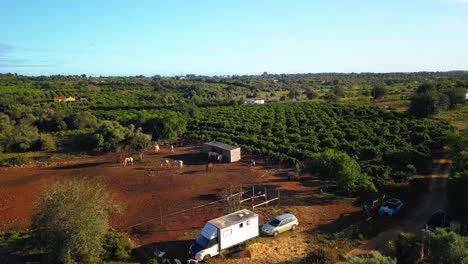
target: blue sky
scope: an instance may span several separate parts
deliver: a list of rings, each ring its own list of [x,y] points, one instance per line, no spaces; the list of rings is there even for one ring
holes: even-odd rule
[[[235,74],[259,74],[265,71],[274,73],[431,71],[468,70],[468,0],[259,0],[147,0],[102,0],[58,1],[48,0],[5,0],[1,2],[0,31],[0,73],[11,72],[34,75],[66,74],[109,75],[174,75],[194,73],[212,75]]]

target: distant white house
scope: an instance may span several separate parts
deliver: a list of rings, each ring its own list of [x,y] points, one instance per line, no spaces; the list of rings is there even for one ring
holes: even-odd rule
[[[246,100],[246,104],[265,104],[265,100],[260,98],[249,98]]]

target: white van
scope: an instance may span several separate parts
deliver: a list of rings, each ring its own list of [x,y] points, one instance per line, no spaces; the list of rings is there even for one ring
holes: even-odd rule
[[[258,215],[248,210],[244,209],[209,221],[204,227],[200,235],[190,247],[189,252],[190,258],[188,263],[191,263],[206,260],[221,253],[222,251],[236,246],[243,245],[246,241],[259,236],[259,219]]]

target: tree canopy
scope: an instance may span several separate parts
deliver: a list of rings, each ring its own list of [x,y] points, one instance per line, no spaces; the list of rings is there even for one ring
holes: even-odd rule
[[[117,208],[114,204],[111,198],[111,194],[105,186],[99,183],[86,181],[87,180],[66,180],[49,185],[43,192],[41,196],[41,207],[38,213],[33,217],[32,229],[33,235],[41,244],[46,250],[52,260],[65,263],[72,263],[76,262],[93,263],[101,259],[104,252],[103,246],[107,231],[109,227],[109,213]]]
[[[346,153],[329,149],[324,152],[312,155],[312,158],[306,163],[306,170],[313,175],[316,175],[321,177],[335,180],[337,185],[340,190],[348,194],[358,191],[376,191],[375,187],[368,176],[362,173],[359,164],[348,155]]]

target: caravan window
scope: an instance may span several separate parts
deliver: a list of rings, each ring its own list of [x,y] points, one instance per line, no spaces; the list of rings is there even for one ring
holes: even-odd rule
[[[240,223],[239,226],[239,228],[242,228],[243,227],[243,223]]]
[[[223,237],[224,237],[228,236],[232,234],[232,229],[227,230],[223,231]]]

